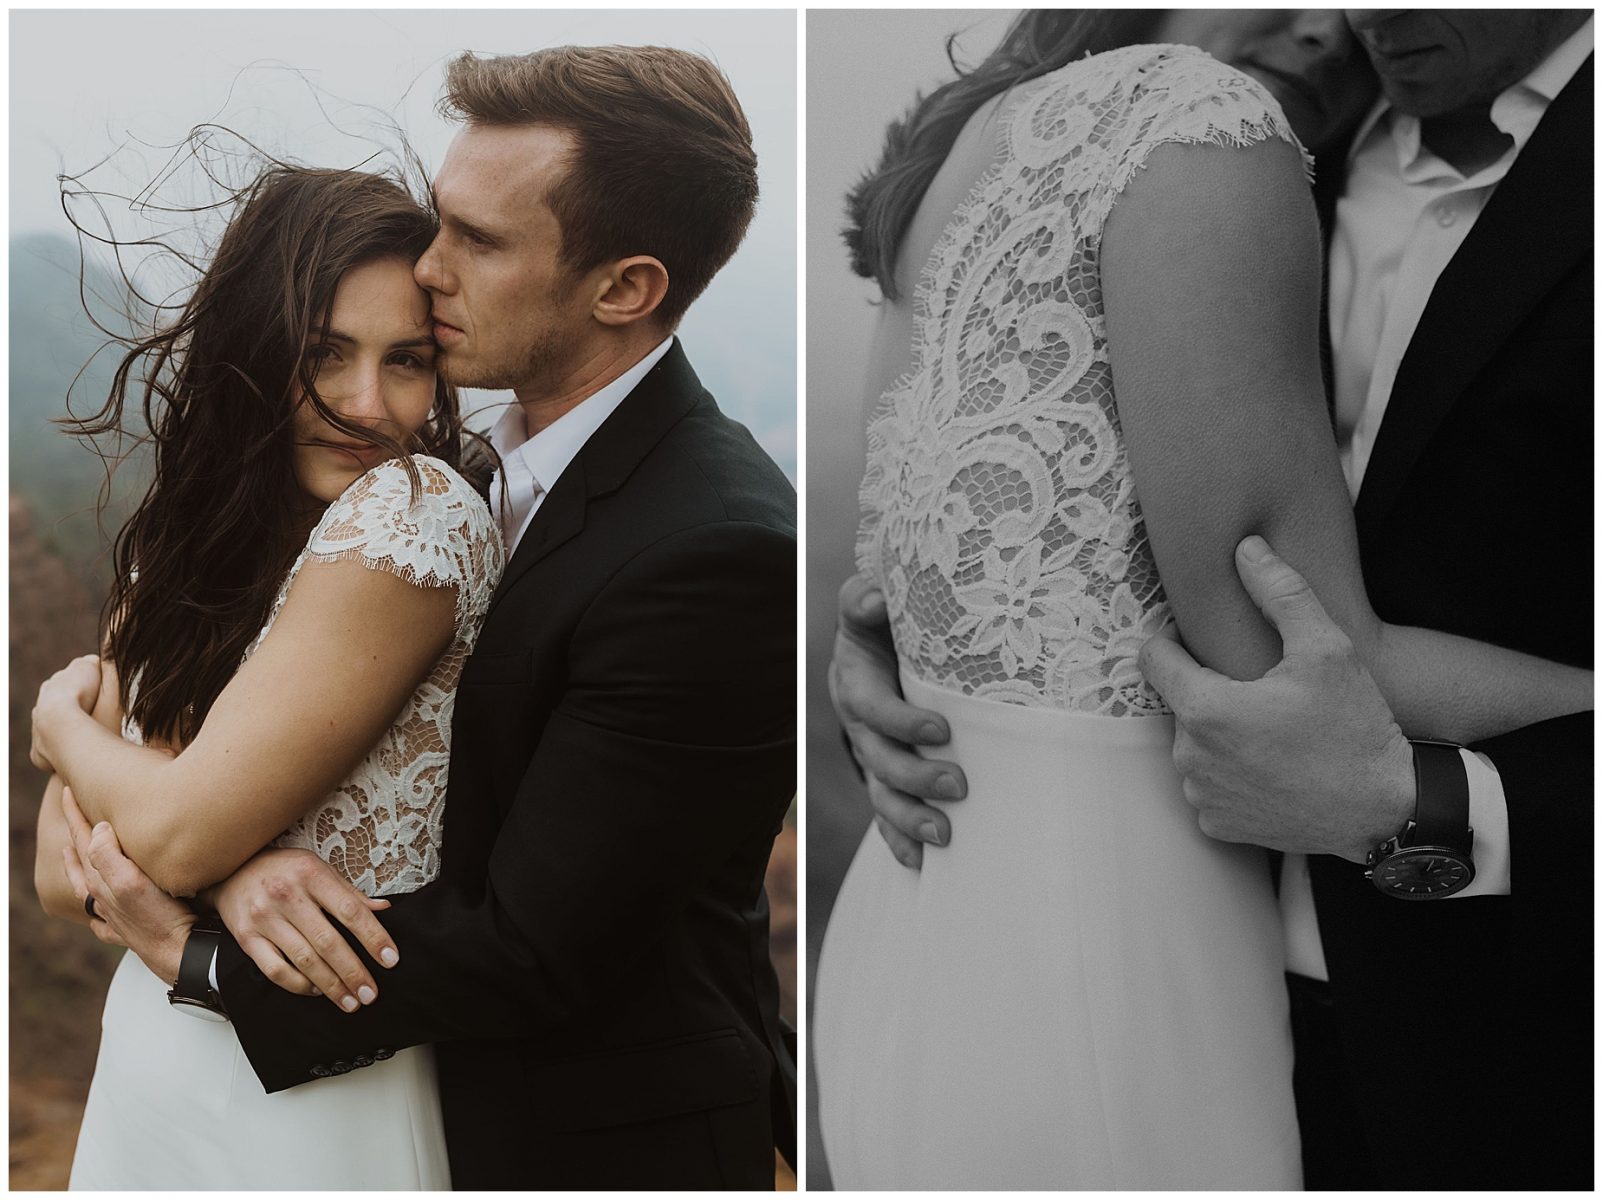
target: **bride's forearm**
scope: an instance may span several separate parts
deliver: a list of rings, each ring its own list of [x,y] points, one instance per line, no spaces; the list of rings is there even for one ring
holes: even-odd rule
[[[51,776],[42,799],[37,827],[34,885],[41,907],[49,916],[85,925],[89,924],[89,919],[68,878],[62,852],[71,843],[60,805],[62,781],[58,775]]]
[[[160,887],[174,895],[186,895],[214,879],[198,877],[210,873],[195,862],[193,850],[194,813],[182,802],[191,786],[181,761],[160,751],[135,745],[82,713],[56,715],[50,719],[47,731],[49,756],[69,786],[81,810],[91,823],[110,822],[127,856],[135,861]]]
[[[1406,735],[1468,744],[1546,720],[1593,708],[1593,672],[1457,636],[1420,628],[1380,624],[1373,651],[1360,649]]]

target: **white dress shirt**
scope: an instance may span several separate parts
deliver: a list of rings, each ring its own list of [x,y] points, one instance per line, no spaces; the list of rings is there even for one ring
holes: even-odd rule
[[[509,560],[543,499],[588,440],[673,345],[672,334],[628,370],[533,436],[528,435],[524,411],[514,402],[491,429],[490,442],[502,459],[502,466],[491,479],[490,510],[502,528]]]
[[[1329,262],[1329,315],[1334,374],[1337,434],[1342,465],[1352,496],[1358,495],[1400,365],[1436,283],[1551,103],[1592,51],[1593,23],[1590,19],[1527,76],[1501,93],[1491,105],[1490,121],[1513,142],[1499,159],[1466,177],[1422,142],[1420,121],[1380,101],[1360,129],[1348,158],[1346,182],[1337,209]],[[1500,778],[1488,758],[1463,750],[1470,787],[1470,823],[1475,831],[1475,880],[1457,898],[1511,892],[1508,813]],[[1287,943],[1287,969],[1319,979],[1328,979],[1305,856],[1287,855],[1283,866],[1280,898]]]

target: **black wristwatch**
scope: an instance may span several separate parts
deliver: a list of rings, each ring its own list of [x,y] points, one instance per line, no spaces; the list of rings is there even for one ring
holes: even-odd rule
[[[1415,814],[1398,834],[1375,847],[1368,855],[1365,874],[1382,893],[1402,900],[1432,900],[1448,897],[1466,888],[1474,878],[1473,831],[1469,824],[1469,785],[1459,746],[1448,743],[1411,739],[1416,786]]]
[[[182,954],[178,978],[168,994],[169,1003],[178,1011],[210,1021],[228,1021],[228,1016],[219,994],[210,984],[210,971],[224,932],[224,927],[219,917],[202,917],[192,926]]]

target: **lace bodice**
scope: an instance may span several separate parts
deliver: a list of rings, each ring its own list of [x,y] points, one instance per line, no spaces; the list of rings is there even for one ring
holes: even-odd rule
[[[882,397],[869,423],[858,567],[884,588],[902,668],[936,686],[1002,701],[1120,716],[1165,711],[1160,697],[1142,680],[1135,655],[1169,617],[1133,487],[1112,390],[1098,264],[1102,228],[1119,194],[1155,147],[1170,141],[1244,146],[1273,136],[1297,144],[1279,107],[1258,83],[1191,47],[1138,45],[1086,58],[1021,86],[999,110],[997,155],[935,244],[916,289],[912,369]]]
[[[310,811],[273,842],[274,846],[311,849],[368,895],[414,891],[438,875],[454,696],[462,666],[470,653],[504,565],[503,543],[483,500],[443,461],[419,455],[412,458],[422,479],[421,495],[414,506],[407,474],[398,461],[383,462],[358,478],[327,510],[280,587],[266,623],[244,656],[254,653],[270,631],[300,570],[308,561],[357,560],[370,569],[390,572],[421,586],[455,587],[455,634],[452,643],[369,754],[322,804]]]

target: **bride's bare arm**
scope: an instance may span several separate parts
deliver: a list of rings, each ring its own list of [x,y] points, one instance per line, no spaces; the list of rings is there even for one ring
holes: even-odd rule
[[[1338,461],[1319,372],[1320,250],[1315,216],[1296,148],[1272,139],[1244,149],[1170,144],[1156,149],[1113,207],[1103,238],[1101,270],[1111,363],[1119,411],[1150,543],[1181,633],[1197,660],[1238,679],[1257,679],[1280,659],[1280,643],[1238,581],[1233,552],[1243,536],[1258,532],[1307,580],[1368,665],[1407,734],[1466,742],[1591,707],[1591,673],[1433,631],[1386,626],[1373,614],[1364,591],[1350,500]]]
[[[88,926],[90,920],[67,875],[62,854],[71,844],[70,834],[62,812],[60,800],[63,784],[59,775],[52,774],[43,793],[37,825],[36,856],[34,874],[35,890],[46,914]],[[104,658],[99,663],[100,685],[90,716],[110,731],[121,732],[122,712],[118,698],[118,680],[114,666]]]
[[[188,896],[231,873],[338,785],[368,752],[449,644],[454,626],[455,588],[417,586],[393,574],[344,560],[308,563],[300,572],[270,633],[224,689],[192,742],[175,758],[129,744],[64,696],[48,702],[44,692],[35,714],[35,736],[43,754],[66,780],[89,821],[110,821],[127,853],[159,887],[173,895]]]

